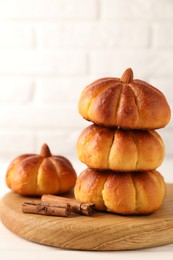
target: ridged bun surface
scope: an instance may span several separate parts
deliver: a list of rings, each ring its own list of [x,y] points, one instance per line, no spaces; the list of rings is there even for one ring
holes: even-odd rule
[[[162,176],[159,172],[155,170],[136,173],[132,173],[128,172],[121,174],[110,171],[98,171],[89,168],[85,170],[78,176],[74,191],[76,200],[80,202],[90,203],[94,203],[97,210],[102,210],[125,215],[131,215],[135,214],[139,215],[148,214],[152,213],[160,208],[163,202],[166,195],[166,186],[164,180]]]
[[[121,78],[115,78],[111,77],[98,79],[86,87],[82,92],[79,101],[78,108],[79,112],[84,118],[97,124],[104,125],[110,127],[119,127],[127,129],[155,129],[162,128],[167,125],[170,120],[171,115],[170,108],[165,97],[163,93],[143,80],[133,79],[133,71],[129,67],[123,74]]]
[[[24,154],[19,156],[12,161],[7,170],[6,177],[6,182],[8,187],[13,191],[22,195],[39,196],[46,194],[61,194],[70,191],[74,187],[76,180],[77,176],[75,171],[72,165],[68,159],[62,156],[54,155],[51,154],[48,147],[45,143],[42,147],[40,154]]]
[[[99,125],[92,124],[83,130],[80,135],[77,142],[76,147],[79,160],[84,163],[88,166],[92,168],[99,169],[103,170],[108,169],[116,171],[139,171],[150,170],[158,168],[161,164],[164,158],[164,144],[160,136],[156,131],[152,130],[128,130],[107,128]]]

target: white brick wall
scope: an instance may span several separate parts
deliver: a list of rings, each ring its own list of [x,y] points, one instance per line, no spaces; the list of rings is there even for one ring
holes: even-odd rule
[[[41,144],[47,141],[53,153],[61,154],[77,160],[75,148],[76,141],[81,130],[90,123],[83,120],[78,113],[77,106],[80,93],[84,87],[99,77],[112,76],[118,77],[128,67],[132,67],[136,78],[145,80],[159,88],[166,96],[173,109],[173,0],[167,0],[86,0],[0,0],[0,7],[0,163],[6,160],[10,161],[19,154],[27,152],[39,152]],[[166,146],[166,158],[171,158],[173,154],[172,143],[173,137],[172,122],[164,129],[160,130]]]
[[[54,51],[50,50],[43,50],[45,51],[35,49],[31,50],[15,50],[10,49],[10,50],[5,49],[0,51],[0,75],[9,75],[9,74],[13,75],[36,76],[44,76],[42,77],[49,76],[71,76],[84,75],[86,72],[86,56],[83,52],[76,50],[58,50]]]
[[[100,48],[98,49],[108,48],[112,48],[116,47],[123,48],[123,47],[130,48],[136,47],[145,48],[149,46],[149,26],[142,22],[141,22],[134,27],[134,24],[130,22],[126,23],[122,22],[121,24],[115,24],[112,27],[110,21],[90,20],[92,21],[81,21],[80,23],[77,21],[71,21],[55,23],[52,22],[39,24],[36,29],[37,31],[38,41],[39,47],[44,48],[49,48],[53,49],[60,48],[81,48],[86,50]],[[131,32],[131,36],[129,39],[129,32]],[[116,37],[112,37],[112,35],[116,35]],[[138,37],[140,33],[140,38]]]
[[[0,48],[10,48],[14,49],[15,48],[30,48],[34,47],[34,38],[32,26],[31,24],[23,22],[22,24],[21,21],[17,22],[7,21],[1,21],[0,24],[0,33],[1,37],[0,44]]]
[[[52,20],[69,19],[92,19],[97,17],[98,9],[97,0],[41,0],[2,0],[0,3],[0,16],[3,18],[15,19],[28,20],[37,20],[48,19]]]

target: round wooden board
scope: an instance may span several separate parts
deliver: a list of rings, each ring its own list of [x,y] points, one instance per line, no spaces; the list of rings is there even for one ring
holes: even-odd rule
[[[0,214],[2,223],[10,230],[14,233],[23,238],[32,241],[42,244],[63,248],[83,250],[124,250],[135,249],[159,246],[173,243],[173,184],[169,184],[167,197],[161,209],[151,215],[145,216],[124,216],[108,213],[96,213],[91,217],[75,215],[68,217],[58,217],[28,214],[22,213],[21,208],[22,203],[28,199],[12,192],[7,193],[1,200],[0,205]]]

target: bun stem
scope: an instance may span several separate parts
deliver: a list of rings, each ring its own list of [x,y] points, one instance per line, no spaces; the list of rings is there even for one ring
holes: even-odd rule
[[[45,157],[51,157],[51,153],[49,148],[47,144],[43,144],[40,152],[40,156]]]
[[[126,69],[122,75],[120,81],[121,79],[121,82],[128,84],[133,82],[133,72],[131,68],[127,68],[129,69]]]

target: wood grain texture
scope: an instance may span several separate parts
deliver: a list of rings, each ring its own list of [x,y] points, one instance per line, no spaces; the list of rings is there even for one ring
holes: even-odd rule
[[[27,198],[11,192],[7,193],[1,200],[0,205],[0,215],[2,223],[10,230],[17,235],[25,239],[42,244],[63,248],[83,250],[124,250],[135,249],[159,246],[173,243],[173,184],[167,185],[168,191],[167,197],[161,209],[154,213],[148,216],[123,216],[107,213],[95,213],[92,217],[76,215],[73,215],[69,217],[60,217],[26,214],[22,213],[21,208],[22,204]]]

